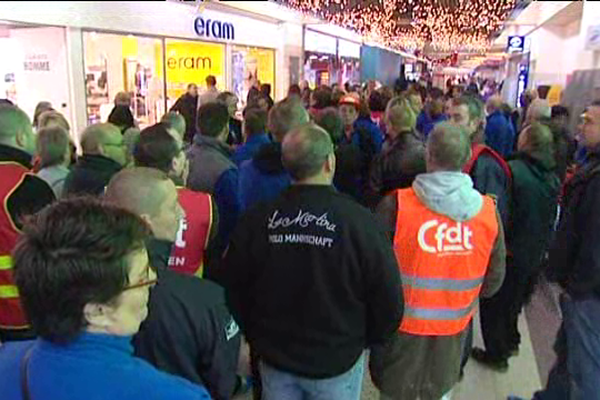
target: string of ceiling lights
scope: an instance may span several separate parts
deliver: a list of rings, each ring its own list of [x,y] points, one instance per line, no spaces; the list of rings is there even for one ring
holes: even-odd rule
[[[411,51],[426,49],[433,52],[476,51],[484,51],[490,47],[490,35],[498,30],[515,6],[517,0],[276,0],[277,2],[308,15],[313,15],[332,23],[355,31],[362,35],[366,40],[376,42],[393,49]]]

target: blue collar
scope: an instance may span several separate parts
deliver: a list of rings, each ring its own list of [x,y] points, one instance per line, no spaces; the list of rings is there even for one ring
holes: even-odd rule
[[[73,340],[65,344],[58,344],[42,339],[37,340],[40,350],[51,352],[60,352],[95,353],[97,352],[115,355],[121,355],[131,356],[135,352],[132,343],[132,336],[121,336],[83,332]]]

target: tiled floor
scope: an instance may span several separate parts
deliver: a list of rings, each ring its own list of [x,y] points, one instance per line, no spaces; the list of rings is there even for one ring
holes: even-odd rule
[[[526,312],[521,315],[519,322],[519,326],[522,337],[522,342],[519,355],[510,359],[510,369],[505,373],[499,373],[483,367],[472,359],[467,366],[464,379],[454,389],[452,400],[505,400],[508,395],[516,395],[530,400],[533,393],[540,388],[545,380],[552,361],[552,352],[551,347],[557,327],[558,316],[546,292],[547,288],[542,288],[534,297]],[[374,400],[379,399],[378,391],[371,382],[366,370],[361,400]],[[476,317],[475,326],[475,345],[482,348],[482,342],[478,317]],[[536,351],[534,352],[529,326],[534,326],[536,330],[535,335]],[[251,400],[250,395],[241,400]],[[531,322],[527,324],[526,315]],[[542,373],[544,379],[540,379],[540,372]],[[536,353],[539,358],[544,360],[536,360]]]

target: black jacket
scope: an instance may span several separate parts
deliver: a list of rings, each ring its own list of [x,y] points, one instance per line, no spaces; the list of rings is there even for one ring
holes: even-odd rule
[[[497,199],[497,207],[502,220],[503,226],[509,225],[509,203],[510,205],[509,179],[504,170],[493,157],[483,152],[476,161],[470,174],[475,188],[481,193],[494,195]]]
[[[171,111],[177,112],[182,115],[185,120],[186,124],[186,131],[184,137],[184,142],[191,143],[195,134],[196,134],[198,101],[198,96],[192,96],[188,93],[183,94],[169,110]]]
[[[45,181],[32,174],[28,174],[12,193],[8,197],[6,204],[7,210],[13,222],[17,228],[22,228],[22,217],[36,213],[55,200],[55,196],[52,190]],[[14,162],[20,164],[28,169],[31,169],[31,155],[19,149],[4,145],[0,145],[0,168],[3,162]]]
[[[415,133],[409,131],[401,133],[394,140],[389,143],[385,143],[382,151],[375,159],[371,168],[368,185],[369,206],[374,207],[380,202],[384,195],[395,189],[405,188],[410,187],[417,175],[426,172],[425,153],[425,148],[421,140],[417,137]]]
[[[514,267],[521,276],[527,276],[540,267],[544,253],[548,248],[556,216],[560,182],[555,170],[555,166],[543,162],[523,153],[515,153],[508,164],[512,172],[512,187],[510,224],[505,228],[508,252],[512,255]]]
[[[561,221],[550,251],[549,264],[550,270],[561,285],[572,297],[579,298],[591,295],[600,296],[600,153],[600,149],[596,149],[588,154],[588,162],[578,170],[566,186],[563,199]]]
[[[277,199],[247,212],[234,232],[224,262],[222,281],[226,288],[230,308],[242,327],[252,347],[265,363],[294,374],[311,378],[328,378],[346,372],[357,360],[365,348],[383,341],[397,330],[403,309],[403,302],[400,277],[394,253],[384,231],[369,211],[332,187],[316,185],[290,187]]]
[[[65,181],[64,190],[64,195],[88,195],[99,196],[103,194],[111,178],[121,170],[122,166],[114,160],[101,155],[93,155],[85,154],[79,157],[77,163],[72,169]]]
[[[172,246],[170,242],[153,240],[147,245],[151,263],[156,269],[159,282],[151,291],[148,317],[143,323],[134,339],[135,354],[147,360],[158,368],[169,373],[183,377],[193,382],[205,385],[213,398],[219,400],[231,398],[235,388],[241,339],[238,326],[227,308],[223,289],[218,285],[210,281],[177,273],[167,269],[167,262]]]
[[[337,146],[335,151],[336,159],[336,169],[333,183],[336,189],[354,198],[358,203],[364,203],[364,191],[362,186],[363,182],[364,168],[363,155],[360,149],[357,145],[350,143],[342,143]]]

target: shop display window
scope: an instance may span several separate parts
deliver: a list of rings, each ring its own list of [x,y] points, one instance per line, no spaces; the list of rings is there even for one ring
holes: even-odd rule
[[[254,47],[240,46],[233,46],[232,53],[232,91],[238,96],[240,109],[245,107],[248,92],[252,86],[258,87],[259,84],[271,84],[271,97],[275,97],[275,50]]]
[[[134,116],[141,128],[158,122],[164,113],[165,109],[163,66],[163,43],[161,39],[129,35],[122,35],[92,32],[83,32],[85,66],[85,78],[88,120],[89,124],[106,121],[114,105],[115,96],[120,92],[127,92],[131,99],[131,108]]]
[[[209,75],[215,75],[217,82],[217,88],[220,90],[226,90],[225,68],[225,45],[217,44],[203,42],[166,39],[166,67],[167,99],[168,109],[172,106],[180,96],[185,93],[189,84],[194,83],[198,85],[200,94],[206,89],[205,78]]]

